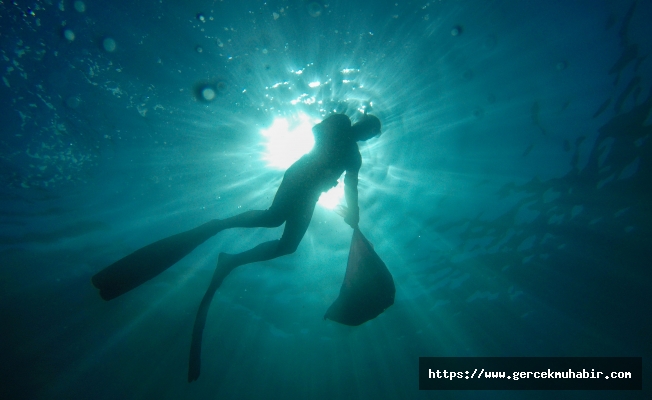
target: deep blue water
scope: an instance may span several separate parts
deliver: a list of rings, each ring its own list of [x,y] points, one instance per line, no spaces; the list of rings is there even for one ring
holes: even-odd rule
[[[12,1],[0,1],[0,104],[2,108],[0,128],[0,397],[15,399],[208,399],[484,399],[641,399],[650,396],[649,361],[652,351],[652,149],[650,113],[652,106],[652,2],[646,0],[515,1],[250,1],[87,1],[83,6],[70,0]],[[334,110],[356,119],[365,108],[383,121],[383,136],[360,145],[363,161],[360,179],[361,227],[395,278],[396,303],[377,318],[353,329],[321,318],[337,296],[345,270],[351,230],[330,208],[319,206],[296,254],[236,269],[219,290],[207,317],[200,380],[187,384],[188,353],[195,314],[221,251],[238,252],[279,236],[283,228],[223,231],[159,276],[115,300],[104,302],[89,278],[114,261],[151,242],[215,219],[269,206],[284,170],[269,165],[266,130],[282,117],[294,126],[301,114],[315,122]],[[417,370],[419,356],[643,356],[644,392],[419,392]],[[204,88],[213,89],[215,97],[206,101]]]

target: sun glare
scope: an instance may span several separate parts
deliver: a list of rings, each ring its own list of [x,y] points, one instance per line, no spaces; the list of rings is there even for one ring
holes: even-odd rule
[[[342,179],[339,179],[337,186],[322,194],[319,199],[318,202],[319,205],[327,209],[332,210],[336,208],[341,202],[344,197],[344,184]]]
[[[314,137],[312,133],[312,128],[318,121],[314,120],[305,114],[300,114],[291,122],[285,117],[276,118],[269,128],[261,130],[261,134],[266,140],[264,152],[262,156],[269,168],[284,170],[288,168],[296,161],[311,150],[314,145]],[[337,186],[320,196],[318,203],[321,206],[328,209],[333,209],[339,204],[344,195],[343,183],[340,179]]]
[[[267,164],[270,168],[285,170],[302,156],[310,151],[314,144],[314,138],[312,132],[313,121],[306,114],[301,114],[297,116],[296,121],[292,124],[285,118],[279,118],[275,119],[269,128],[261,130],[261,134],[266,138],[266,147],[263,157]]]

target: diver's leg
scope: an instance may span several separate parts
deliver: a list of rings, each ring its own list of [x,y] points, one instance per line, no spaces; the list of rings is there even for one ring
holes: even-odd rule
[[[288,169],[274,197],[272,204],[268,210],[254,210],[245,212],[219,221],[221,228],[226,229],[238,227],[275,227],[279,226],[291,215],[296,213],[296,208],[297,199],[301,198],[304,193],[303,188],[297,184],[296,179],[292,178],[292,174]]]
[[[248,263],[271,259],[279,256],[278,249],[279,240],[276,240],[263,243],[245,252],[234,255],[228,255],[224,253],[220,253],[218,260],[218,264],[213,275],[211,282],[202,300],[197,313],[193,329],[189,359],[188,383],[198,379],[200,373],[201,361],[201,349],[202,337],[208,311],[211,302],[217,289],[220,287],[224,279],[235,267]]]
[[[138,250],[117,261],[92,277],[92,282],[100,291],[101,297],[106,300],[112,299],[136,287],[157,275],[168,268],[187,255],[195,248],[212,236],[225,229],[240,227],[273,227],[280,226],[285,220],[289,210],[294,213],[293,200],[297,196],[289,180],[284,179],[285,185],[282,183],[269,210],[260,210],[248,211],[222,220],[214,219],[194,229],[157,241]]]
[[[229,273],[238,266],[254,262],[272,259],[287,254],[293,253],[297,248],[307,229],[311,219],[315,204],[297,208],[294,214],[287,219],[283,235],[280,240],[268,241],[244,252],[232,255],[220,252],[217,265],[210,284],[202,300],[196,316],[192,337],[189,361],[188,381],[191,382],[199,378],[201,362],[201,345],[203,332],[209,307],[215,292]]]
[[[268,210],[255,210],[247,211],[229,218],[224,219],[219,221],[220,226],[224,229],[239,227],[247,228],[252,227],[275,227],[279,226],[286,220],[288,216],[294,213],[296,200],[301,193],[297,193],[297,189],[293,179],[286,174],[275,195],[272,204]]]
[[[292,253],[296,250],[304,235],[309,225],[314,211],[315,203],[311,202],[303,206],[297,205],[292,214],[288,216],[283,234],[280,240],[275,240],[263,243],[247,251],[233,255],[224,253],[220,253],[218,260],[217,270],[222,270],[227,274],[235,268],[239,266],[255,262],[264,261]]]
[[[240,227],[246,228],[251,227],[276,227],[281,225],[285,219],[282,213],[274,209],[270,208],[269,210],[255,210],[247,211],[232,217],[221,220],[218,223],[221,229],[226,229]]]

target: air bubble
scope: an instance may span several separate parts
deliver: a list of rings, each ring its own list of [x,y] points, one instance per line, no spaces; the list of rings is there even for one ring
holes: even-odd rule
[[[319,3],[315,2],[311,2],[313,3],[308,4],[307,9],[308,7],[308,13],[313,17],[318,17],[320,16],[322,11],[322,7]]]
[[[208,101],[212,101],[216,97],[216,93],[214,89],[210,87],[205,87],[201,92],[201,94],[204,100]]]
[[[75,39],[75,35],[73,31],[69,29],[65,29],[63,33],[65,38],[69,41],[74,41]]]
[[[74,96],[73,96],[66,99],[66,106],[72,109],[74,109],[78,108],[81,103],[81,101],[78,97]]]
[[[103,41],[103,47],[107,52],[111,52],[115,51],[116,47],[116,43],[114,39],[110,38],[105,38]]]
[[[75,1],[74,6],[75,10],[81,13],[85,12],[86,8],[85,3],[82,1]]]

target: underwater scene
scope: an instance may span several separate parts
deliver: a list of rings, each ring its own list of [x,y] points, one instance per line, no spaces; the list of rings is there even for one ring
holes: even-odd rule
[[[652,0],[423,0],[419,1],[189,0],[0,0],[0,399],[649,399],[652,345]],[[419,357],[642,357],[642,390],[420,390]]]

